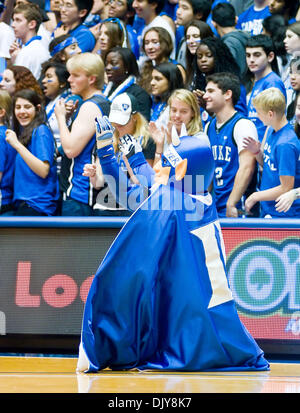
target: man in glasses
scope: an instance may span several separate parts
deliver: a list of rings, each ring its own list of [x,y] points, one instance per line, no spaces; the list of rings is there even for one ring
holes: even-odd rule
[[[85,19],[91,11],[93,6],[93,0],[63,0],[61,3],[61,21],[55,30],[52,36],[57,37],[65,34],[69,34],[72,37],[76,38],[79,48],[84,52],[91,52],[94,48],[96,41],[94,36],[91,32],[83,23]]]

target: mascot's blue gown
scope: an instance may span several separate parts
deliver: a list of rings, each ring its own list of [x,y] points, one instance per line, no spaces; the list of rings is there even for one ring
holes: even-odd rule
[[[269,366],[262,351],[240,321],[228,284],[225,266],[225,256],[222,236],[215,207],[206,191],[199,196],[192,182],[186,192],[175,185],[160,185],[142,202],[122,229],[107,253],[96,274],[89,292],[84,313],[77,371],[94,372],[106,368],[117,370],[136,368],[141,369],[158,369],[180,371],[268,370]],[[210,147],[205,143],[200,144],[191,137],[182,138],[176,152],[181,157],[187,159],[187,175],[205,174],[204,189],[208,187],[214,169]],[[118,177],[120,184],[118,201],[126,191],[111,148],[102,148],[98,153],[104,173]],[[139,153],[130,159],[133,170],[147,170],[147,164]],[[173,172],[172,157],[163,158],[164,163],[170,165]],[[198,160],[196,169],[194,162]]]

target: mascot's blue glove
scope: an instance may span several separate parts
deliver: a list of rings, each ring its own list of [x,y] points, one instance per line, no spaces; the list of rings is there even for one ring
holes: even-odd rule
[[[135,154],[139,152],[142,152],[142,147],[139,141],[132,136],[128,134],[127,134],[120,138],[119,148],[120,150],[128,159]]]
[[[114,129],[110,122],[109,121],[107,116],[99,116],[95,119],[96,133],[96,137],[97,149],[100,149],[104,147],[112,144],[113,138]]]

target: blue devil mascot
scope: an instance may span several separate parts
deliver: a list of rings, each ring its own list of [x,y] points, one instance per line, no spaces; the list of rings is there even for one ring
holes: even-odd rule
[[[96,272],[86,301],[83,318],[77,371],[88,373],[107,368],[114,370],[133,369],[153,369],[173,371],[263,371],[269,369],[269,364],[264,357],[263,352],[240,321],[227,279],[224,245],[216,210],[208,189],[214,173],[214,162],[207,136],[183,136],[165,146],[160,165],[154,171],[148,164],[138,146],[129,135],[122,139],[123,150],[133,171],[138,178],[139,184],[132,183],[118,165],[112,145],[113,129],[107,118],[96,118],[98,155],[105,178],[119,203],[134,211],[114,241]]]

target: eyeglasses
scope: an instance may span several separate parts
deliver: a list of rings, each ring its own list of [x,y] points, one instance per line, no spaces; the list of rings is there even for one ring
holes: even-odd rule
[[[126,3],[120,0],[110,0],[109,3],[110,4],[116,3],[117,6],[120,7],[124,6],[125,4]]]
[[[75,7],[76,6],[72,3],[67,3],[61,2],[60,5],[61,10],[63,8],[70,9]]]

